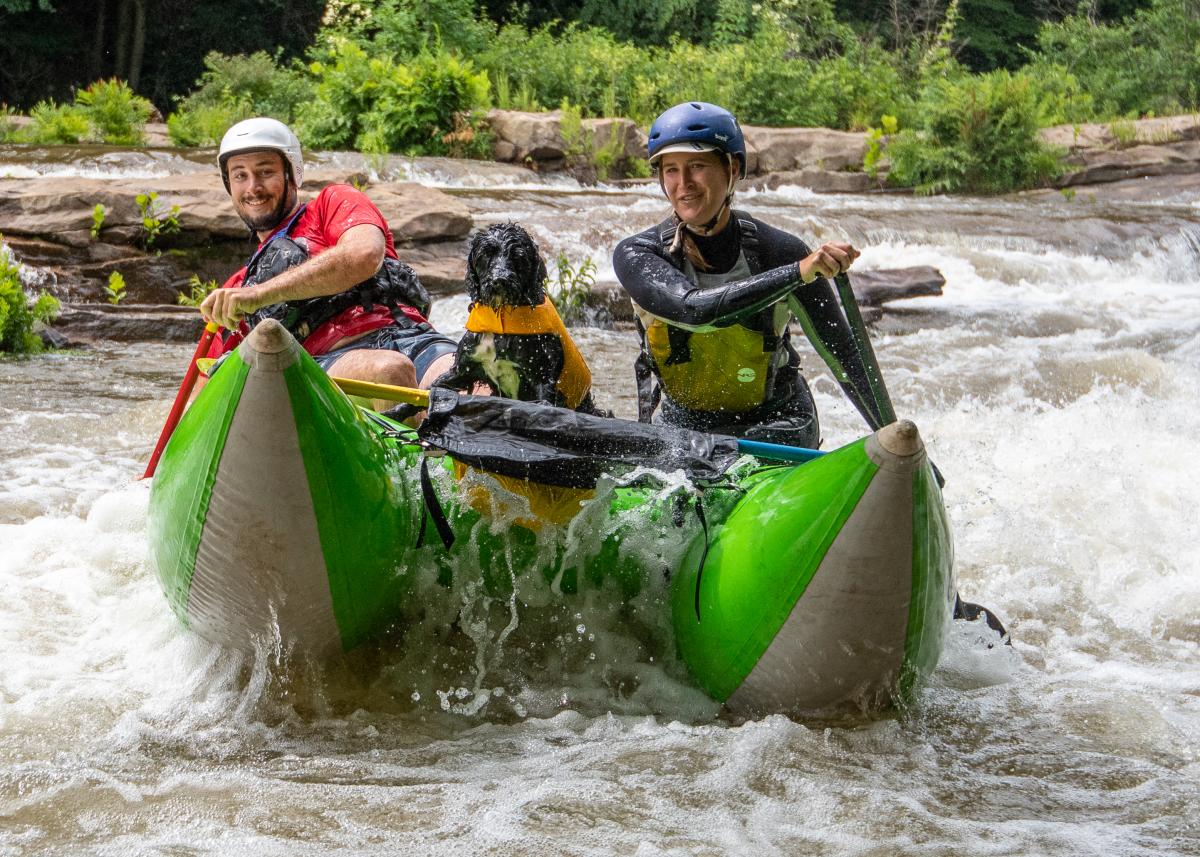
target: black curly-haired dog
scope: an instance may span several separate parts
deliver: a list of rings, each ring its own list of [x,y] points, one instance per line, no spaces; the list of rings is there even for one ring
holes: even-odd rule
[[[466,332],[460,341],[453,369],[436,382],[438,386],[469,391],[482,382],[504,398],[544,402],[591,413],[596,413],[590,390],[590,372],[544,291],[548,272],[534,241],[522,227],[512,222],[495,224],[473,235],[469,245],[466,283],[472,306]]]

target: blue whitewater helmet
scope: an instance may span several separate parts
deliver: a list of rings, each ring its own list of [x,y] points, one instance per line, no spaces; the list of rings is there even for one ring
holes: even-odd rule
[[[735,117],[722,107],[704,102],[684,102],[665,111],[654,122],[649,132],[648,151],[651,166],[666,153],[681,151],[688,152],[719,151],[739,164],[735,178],[744,178],[746,174],[746,152],[743,134]]]

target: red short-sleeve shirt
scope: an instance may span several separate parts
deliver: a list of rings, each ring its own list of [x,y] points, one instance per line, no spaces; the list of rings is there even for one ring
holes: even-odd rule
[[[292,238],[305,238],[310,256],[314,256],[335,245],[349,228],[364,224],[376,225],[383,233],[386,244],[385,255],[397,259],[391,231],[381,212],[363,193],[348,185],[334,184],[325,187],[309,202],[289,233]],[[306,350],[315,355],[323,353],[340,339],[384,327],[394,322],[391,312],[382,306],[368,312],[360,307],[351,307],[312,332],[303,342]],[[235,347],[249,330],[243,321],[237,330],[224,339],[216,338],[208,356],[215,357]],[[236,288],[242,285],[247,270],[244,265],[224,283],[222,288]]]

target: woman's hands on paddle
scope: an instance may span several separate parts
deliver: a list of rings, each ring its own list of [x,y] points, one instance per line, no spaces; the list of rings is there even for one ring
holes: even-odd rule
[[[828,242],[797,263],[802,283],[809,284],[819,277],[832,278],[847,271],[860,254],[851,244],[843,242]]]
[[[268,304],[270,300],[264,300],[259,286],[248,286],[237,288],[222,288],[214,290],[202,301],[199,308],[202,315],[206,321],[214,322],[228,330],[235,330],[242,318]]]

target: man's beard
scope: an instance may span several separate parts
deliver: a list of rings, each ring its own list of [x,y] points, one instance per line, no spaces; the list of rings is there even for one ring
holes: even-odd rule
[[[273,210],[254,218],[248,217],[240,206],[237,210],[239,216],[252,232],[257,232],[274,230],[281,224],[293,206],[296,197],[294,187],[289,181],[283,194],[281,194],[280,200]]]

